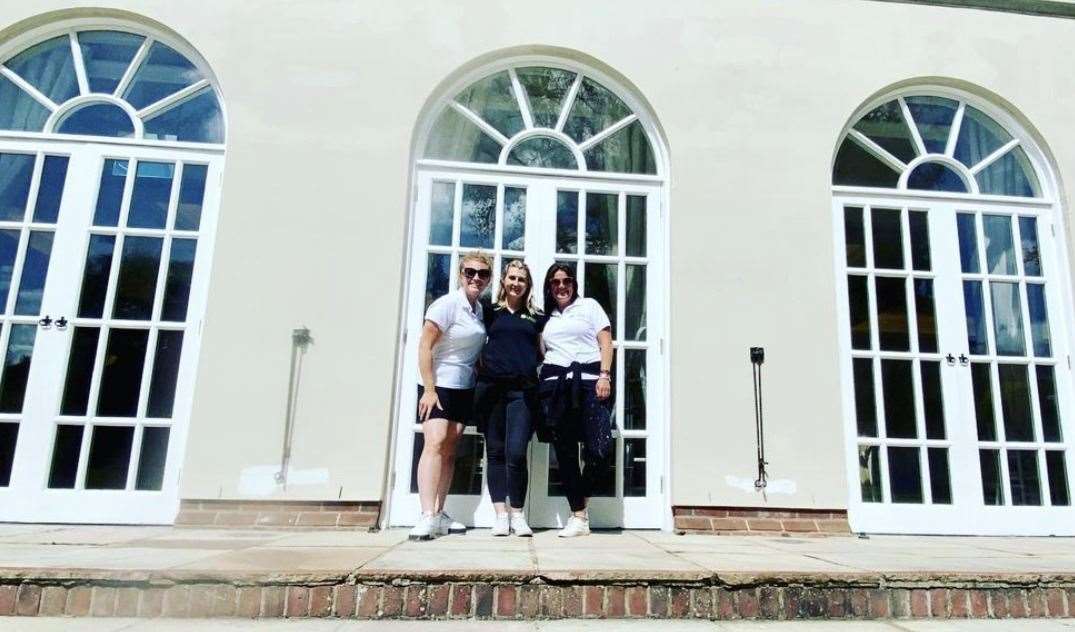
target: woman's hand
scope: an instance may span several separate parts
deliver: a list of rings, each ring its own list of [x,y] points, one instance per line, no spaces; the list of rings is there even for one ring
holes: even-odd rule
[[[611,393],[611,383],[609,377],[600,377],[596,382],[595,388],[597,400],[604,400],[610,397]]]
[[[427,420],[429,415],[435,407],[443,408],[440,403],[435,388],[433,389],[424,389],[423,394],[418,403],[418,411],[419,417],[423,422]]]

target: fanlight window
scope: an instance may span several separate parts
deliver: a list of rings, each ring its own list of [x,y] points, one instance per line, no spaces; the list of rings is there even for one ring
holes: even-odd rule
[[[424,158],[444,160],[572,170],[649,174],[657,173],[654,152],[644,128],[637,115],[614,93],[593,79],[573,71],[548,67],[518,67],[487,76],[464,89],[444,108],[435,122],[424,152]]]
[[[224,140],[223,117],[217,96],[209,81],[188,58],[163,43],[139,34],[110,30],[87,30],[72,32],[43,41],[24,50],[0,65],[0,130],[47,132],[221,144]]]
[[[891,188],[1028,197],[1042,196],[1038,179],[1028,156],[1017,138],[991,117],[964,102],[944,96],[900,96],[866,113],[849,130],[837,152],[832,183],[839,185]]]

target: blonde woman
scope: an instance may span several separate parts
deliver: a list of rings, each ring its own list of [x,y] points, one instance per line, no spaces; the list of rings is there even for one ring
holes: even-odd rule
[[[485,313],[485,325],[488,337],[480,358],[475,406],[480,428],[485,435],[488,489],[496,514],[492,534],[497,537],[511,534],[529,538],[533,533],[525,518],[524,509],[528,483],[527,450],[534,426],[534,416],[538,409],[537,372],[540,360],[540,323],[544,320],[532,301],[533,280],[528,267],[522,260],[512,260],[504,266],[496,302]]]
[[[424,446],[419,461],[417,474],[421,514],[410,534],[411,540],[429,540],[452,531],[464,531],[466,526],[455,522],[444,513],[444,503],[449,489],[454,468],[455,449],[467,423],[472,423],[475,377],[474,367],[486,337],[480,296],[490,281],[492,270],[491,260],[482,252],[472,252],[462,256],[459,265],[459,288],[435,300],[427,309],[419,343],[419,399],[417,409],[418,420],[423,426]]]

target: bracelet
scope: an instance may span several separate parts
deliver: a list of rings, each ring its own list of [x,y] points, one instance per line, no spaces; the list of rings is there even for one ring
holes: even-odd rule
[[[600,375],[598,378],[598,380],[606,380],[610,382],[611,382],[611,379],[609,375]]]

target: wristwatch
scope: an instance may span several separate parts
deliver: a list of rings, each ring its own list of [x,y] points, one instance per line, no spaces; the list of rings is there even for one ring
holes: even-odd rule
[[[603,370],[599,371],[599,378],[597,379],[607,379],[611,381],[610,371],[606,370]]]

